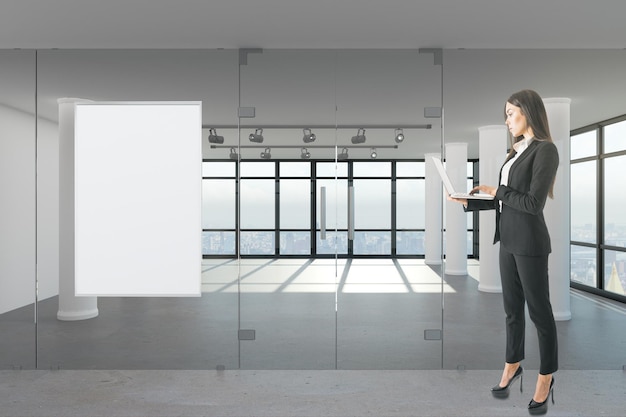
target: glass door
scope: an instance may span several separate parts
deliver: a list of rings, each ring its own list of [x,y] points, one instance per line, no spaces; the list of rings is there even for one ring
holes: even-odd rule
[[[240,203],[240,358],[243,369],[437,369],[441,367],[443,282],[438,269],[424,264],[424,153],[441,151],[440,119],[430,120],[427,115],[441,108],[441,67],[434,64],[433,54],[410,51],[298,51],[240,50],[240,161],[239,165]]]
[[[347,150],[346,164],[348,233],[347,254],[338,262],[337,313],[337,331],[338,369],[436,369],[441,366],[442,334],[442,292],[445,287],[438,270],[424,264],[424,182],[424,153],[440,150],[441,145],[440,122],[427,117],[426,107],[439,108],[441,104],[441,67],[433,64],[433,54],[421,54],[416,51],[392,51],[361,50],[339,52],[337,62],[337,106],[338,148]]]
[[[239,169],[240,201],[238,226],[240,255],[240,323],[239,338],[241,369],[335,369],[335,280],[333,218],[327,209],[329,200],[336,193],[334,181],[335,141],[335,96],[334,71],[335,53],[331,51],[240,50],[240,120]],[[317,181],[318,170],[323,179]]]

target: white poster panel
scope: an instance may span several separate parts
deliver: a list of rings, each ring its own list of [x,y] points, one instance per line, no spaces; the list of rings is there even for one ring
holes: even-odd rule
[[[90,102],[75,104],[75,290],[77,296],[199,296],[201,283],[201,260],[202,154],[201,149],[202,127],[200,102]]]

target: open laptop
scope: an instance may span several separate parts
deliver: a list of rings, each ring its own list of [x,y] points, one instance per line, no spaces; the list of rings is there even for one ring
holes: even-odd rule
[[[489,194],[483,193],[470,194],[466,192],[459,192],[455,191],[453,185],[448,176],[440,159],[436,157],[431,157],[442,180],[444,187],[449,195],[454,198],[469,199],[494,200],[494,197]]]

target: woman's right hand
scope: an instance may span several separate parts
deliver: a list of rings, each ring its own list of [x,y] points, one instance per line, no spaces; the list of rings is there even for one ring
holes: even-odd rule
[[[468,203],[467,200],[468,199],[456,198],[452,197],[449,195],[447,195],[447,200],[463,204],[466,208]]]

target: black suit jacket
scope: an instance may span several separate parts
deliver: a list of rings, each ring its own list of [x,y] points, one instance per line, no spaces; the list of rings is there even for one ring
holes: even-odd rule
[[[506,250],[516,255],[535,256],[548,255],[551,251],[551,245],[550,238],[544,217],[543,211],[550,187],[553,183],[559,163],[559,158],[557,149],[553,142],[533,140],[528,147],[511,166],[507,186],[501,185],[497,188],[495,200],[468,200],[466,211],[490,209],[496,209],[496,229],[494,239],[494,244],[499,241]],[[507,159],[505,163],[515,155],[514,151]],[[502,211],[499,210],[500,200],[502,204]],[[503,173],[500,169],[500,178]]]

